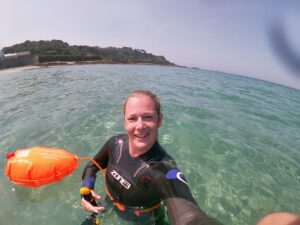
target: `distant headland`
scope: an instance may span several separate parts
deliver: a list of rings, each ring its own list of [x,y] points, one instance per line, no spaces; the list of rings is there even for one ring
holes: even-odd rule
[[[16,67],[20,66],[33,65],[43,66],[54,65],[86,64],[152,64],[172,66],[178,66],[175,64],[170,62],[163,56],[157,56],[147,52],[142,49],[133,49],[129,47],[118,48],[114,47],[101,48],[97,46],[92,47],[84,45],[70,45],[67,43],[60,40],[56,40],[46,41],[42,40],[38,41],[29,41],[29,40],[22,43],[3,48],[0,52],[0,69]]]

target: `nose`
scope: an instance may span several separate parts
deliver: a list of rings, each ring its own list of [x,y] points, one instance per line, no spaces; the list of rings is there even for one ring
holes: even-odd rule
[[[143,117],[139,117],[137,120],[136,127],[138,129],[143,129],[144,127],[144,122],[142,118]]]

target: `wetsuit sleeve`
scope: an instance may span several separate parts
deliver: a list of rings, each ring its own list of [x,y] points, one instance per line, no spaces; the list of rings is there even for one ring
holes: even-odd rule
[[[169,168],[164,174],[159,183],[161,192],[162,198],[167,209],[167,213],[169,218],[172,225],[223,225],[215,219],[208,216],[198,205],[194,199],[191,193],[187,182],[185,178],[181,172],[176,168]]]
[[[96,179],[96,175],[99,169],[98,168],[91,160],[86,166],[83,172],[82,179],[82,185],[83,187],[87,187],[91,189],[94,189],[94,187]],[[96,155],[95,155],[93,159],[104,169],[106,168],[108,162],[109,156],[110,143],[112,139],[111,139],[107,141]]]

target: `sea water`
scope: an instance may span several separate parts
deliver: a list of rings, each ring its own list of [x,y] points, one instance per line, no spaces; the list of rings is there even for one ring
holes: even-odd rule
[[[210,215],[227,225],[254,225],[262,216],[275,211],[287,211],[300,214],[300,91],[271,83],[233,75],[203,70],[173,67],[137,65],[83,65],[52,67],[6,74],[2,72],[0,79],[0,165],[2,173],[6,162],[5,154],[19,149],[38,145],[63,148],[79,156],[92,157],[110,136],[123,132],[121,103],[128,93],[136,89],[148,89],[158,94],[161,100],[164,116],[163,124],[159,132],[159,140],[165,149],[174,157],[187,179],[192,193],[201,208]],[[78,225],[89,215],[81,209],[79,190],[81,186],[81,176],[85,163],[82,163],[72,174],[61,181],[41,188],[33,189],[17,186],[9,182],[4,175],[0,175],[0,225],[51,225],[55,224]],[[125,224],[110,208],[99,216],[102,224]],[[102,177],[98,175],[96,191],[104,196]]]

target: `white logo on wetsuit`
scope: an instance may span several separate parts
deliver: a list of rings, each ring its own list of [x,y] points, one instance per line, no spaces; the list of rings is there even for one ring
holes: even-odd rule
[[[131,186],[131,184],[127,181],[120,175],[114,170],[111,172],[111,174],[116,180],[120,182],[121,185],[127,189],[129,189]]]
[[[174,168],[174,169],[169,170],[166,175],[166,179],[170,180],[174,179],[178,179],[179,180],[187,185],[188,185],[188,184],[185,179],[183,173],[177,169]]]
[[[178,179],[187,185],[189,184],[184,180],[183,173],[182,172],[178,172],[176,176]]]

